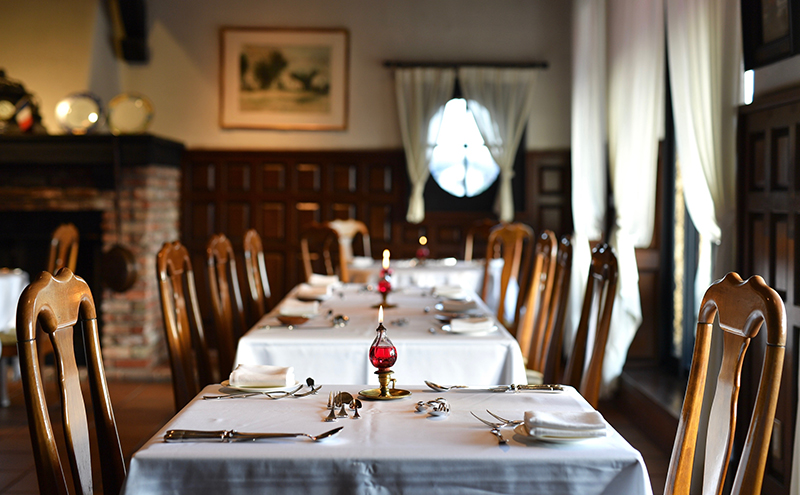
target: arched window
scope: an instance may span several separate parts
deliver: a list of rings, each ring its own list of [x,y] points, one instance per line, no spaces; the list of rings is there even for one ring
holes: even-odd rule
[[[474,118],[467,108],[466,100],[462,98],[452,98],[445,106],[444,111],[433,118],[442,122],[432,122],[430,128],[432,133],[438,132],[430,166],[430,171],[433,178],[443,190],[456,197],[473,197],[479,195],[495,182],[499,174],[499,167],[492,157],[481,136]]]

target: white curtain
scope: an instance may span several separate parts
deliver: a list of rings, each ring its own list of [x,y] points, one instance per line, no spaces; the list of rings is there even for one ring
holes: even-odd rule
[[[618,264],[618,284],[602,375],[601,396],[608,396],[614,389],[626,360],[629,347],[642,321],[639,280],[635,248],[648,247],[652,240],[655,214],[658,143],[663,134],[664,108],[664,24],[663,3],[659,0],[608,0],[608,120],[609,164],[616,215],[614,228],[610,242],[614,248]]]
[[[695,281],[695,298],[698,302],[714,278],[719,278],[735,266],[735,212],[736,124],[738,107],[741,102],[741,83],[743,72],[739,2],[724,0],[666,0],[667,30],[671,93],[672,97],[678,158],[684,185],[684,194],[689,214],[700,235],[698,271]],[[714,377],[721,352],[720,338],[714,337],[712,345],[709,379]],[[699,454],[696,458],[692,487],[701,490],[703,456]],[[702,425],[706,423],[709,401],[704,401]],[[705,444],[705,428],[700,428],[698,443]],[[718,245],[717,260],[712,259],[712,244]]]
[[[569,353],[580,316],[591,258],[589,241],[601,238],[606,210],[606,156],[605,147],[606,123],[606,0],[575,0],[573,7],[573,38],[571,132],[572,202],[574,230],[572,242],[573,246],[573,256],[568,307],[565,320],[564,335],[564,350]]]
[[[407,168],[412,187],[406,219],[411,223],[419,223],[424,220],[425,210],[423,195],[425,184],[430,174],[429,164],[438,133],[438,126],[431,128],[431,122],[434,116],[443,113],[444,106],[453,94],[456,72],[454,68],[398,68],[395,72],[396,94],[401,134],[406,156]],[[436,122],[442,122],[440,117]]]
[[[516,153],[524,129],[533,107],[534,99],[534,86],[537,76],[536,69],[461,67],[458,72],[459,83],[468,107],[475,119],[478,128],[494,160],[500,168],[500,182],[495,209],[500,220],[510,222],[514,220],[514,204],[511,184],[514,176],[513,166]]]
[[[701,247],[699,264],[708,268],[697,272],[695,295],[701,299],[713,278],[719,278],[734,267],[735,215],[735,147],[737,111],[741,102],[742,54],[739,3],[722,0],[667,0],[667,36],[671,86],[678,156],[684,184],[687,209],[704,245]],[[716,263],[711,261],[712,243],[720,247]]]

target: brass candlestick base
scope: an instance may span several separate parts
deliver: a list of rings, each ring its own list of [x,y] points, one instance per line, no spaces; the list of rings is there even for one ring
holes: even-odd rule
[[[374,373],[378,375],[380,388],[374,389],[366,389],[359,392],[359,395],[369,399],[382,400],[388,400],[405,398],[411,395],[411,391],[395,388],[396,379],[389,377],[394,373],[389,369],[380,369]],[[389,382],[391,382],[391,389],[389,386]]]
[[[398,306],[395,304],[389,303],[387,302],[388,292],[383,292],[385,293],[381,293],[382,297],[382,302],[374,305],[371,307],[376,308],[382,306],[385,308],[383,309],[394,308]]]

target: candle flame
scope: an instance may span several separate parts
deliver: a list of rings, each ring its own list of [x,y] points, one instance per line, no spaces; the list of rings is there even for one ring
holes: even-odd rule
[[[385,271],[389,268],[390,260],[390,253],[388,249],[385,249],[383,252],[382,267]]]
[[[420,236],[419,240],[419,244],[423,246],[424,246],[427,244],[428,240],[426,236]]]
[[[384,316],[383,315],[383,307],[381,304],[379,307],[379,311],[378,315],[379,323],[382,323],[383,321]]]

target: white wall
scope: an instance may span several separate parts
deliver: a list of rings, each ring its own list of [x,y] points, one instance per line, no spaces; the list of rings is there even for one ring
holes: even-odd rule
[[[397,121],[391,71],[381,66],[384,60],[465,61],[548,61],[550,68],[542,72],[537,89],[540,98],[528,127],[527,149],[569,148],[571,66],[570,0],[239,0],[148,0],[150,62],[141,66],[114,60],[108,21],[103,11],[104,0],[0,0],[5,26],[0,32],[0,66],[39,97],[44,122],[50,133],[62,133],[54,119],[55,104],[70,92],[92,90],[105,102],[121,91],[138,91],[152,99],[157,112],[150,132],[183,142],[190,148],[270,149],[388,149],[402,147]],[[256,130],[222,130],[218,125],[218,42],[220,26],[291,27],[342,27],[350,31],[349,125],[346,131],[327,132]]]

